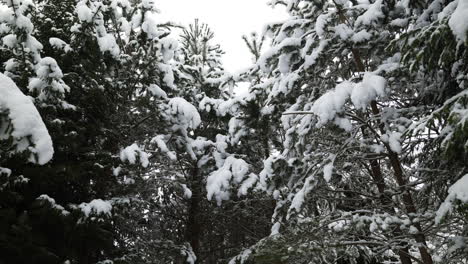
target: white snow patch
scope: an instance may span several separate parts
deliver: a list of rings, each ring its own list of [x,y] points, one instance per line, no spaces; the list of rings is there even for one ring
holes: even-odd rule
[[[451,17],[448,23],[452,31],[458,40],[462,42],[466,40],[468,28],[468,0],[459,0],[458,3],[457,7]]]
[[[249,166],[244,160],[229,156],[224,162],[224,163],[220,168],[209,175],[207,179],[207,183],[206,187],[207,191],[207,197],[210,201],[214,196],[219,206],[223,200],[228,200],[230,195],[231,181],[237,184],[241,183],[245,176],[249,170]]]
[[[452,210],[454,200],[458,200],[464,203],[468,203],[468,174],[467,174],[450,187],[448,191],[448,195],[445,200],[441,205],[436,213],[435,222],[439,224],[443,217]]]
[[[18,88],[14,82],[4,74],[0,73],[0,112],[7,112],[12,125],[12,132],[10,133],[13,138],[13,144],[15,147],[15,152],[22,152],[26,150],[30,151],[29,161],[35,163],[42,165],[48,162],[52,159],[54,152],[52,140],[44,123],[39,113],[29,97],[25,96]],[[0,139],[6,138],[3,124],[0,131]],[[34,146],[29,146],[28,138]]]
[[[85,215],[87,218],[91,214],[101,215],[102,214],[110,216],[111,215],[112,205],[109,201],[105,201],[101,199],[95,199],[88,203],[82,203],[78,206]]]
[[[186,184],[181,184],[181,186],[184,192],[184,198],[190,199],[192,196],[192,191],[188,188]]]
[[[270,236],[274,236],[279,234],[280,226],[281,226],[280,222],[277,222],[272,226]]]
[[[334,167],[333,162],[331,162],[324,166],[323,170],[324,178],[327,182],[329,182],[331,178],[333,170]]]
[[[201,122],[201,118],[196,108],[191,104],[184,99],[179,97],[176,97],[169,100],[169,113],[177,117],[178,121],[180,121],[181,125],[195,129],[199,126]]]
[[[149,164],[149,158],[148,160],[149,155],[145,152],[141,150],[139,146],[135,143],[123,149],[120,153],[120,158],[122,162],[126,162],[127,161],[131,164],[136,164],[137,158],[138,158],[141,165],[146,168]]]
[[[382,1],[384,0],[378,0],[371,4],[369,5],[367,10],[360,16],[357,18],[355,23],[357,26],[361,24],[366,25],[370,25],[375,22],[380,18],[381,18],[385,17],[382,11]]]
[[[70,213],[64,207],[56,203],[56,201],[52,198],[45,194],[41,194],[37,199],[38,200],[47,201],[51,206],[53,208],[60,211],[62,214],[63,215],[67,215]]]
[[[351,94],[351,100],[356,107],[360,109],[364,109],[371,101],[376,99],[379,96],[384,96],[385,94],[386,81],[383,77],[367,72],[364,75],[362,82],[358,83],[354,88]]]

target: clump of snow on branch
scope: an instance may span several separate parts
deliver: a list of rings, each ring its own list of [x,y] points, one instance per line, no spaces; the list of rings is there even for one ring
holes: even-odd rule
[[[152,144],[156,144],[160,151],[166,154],[170,159],[174,161],[177,160],[177,156],[175,152],[174,151],[170,151],[165,141],[165,136],[161,135],[157,135],[159,136],[154,137],[151,141]]]
[[[279,234],[281,232],[279,232],[281,225],[281,223],[279,222],[277,222],[272,226],[270,236],[274,236]]]
[[[333,163],[333,162],[330,163],[324,166],[323,170],[324,178],[327,182],[329,182],[332,176],[333,168],[334,168]]]
[[[7,113],[7,120],[0,119],[0,140],[7,139],[10,135],[13,139],[13,145],[17,153],[28,151],[30,152],[29,161],[35,163],[42,165],[48,162],[52,159],[54,152],[52,141],[47,129],[39,113],[32,102],[30,98],[24,95],[10,78],[0,73],[0,113]],[[7,126],[11,121],[11,127]]]
[[[384,16],[383,12],[382,11],[382,0],[378,0],[373,3],[369,5],[367,9],[362,15],[357,18],[355,24],[358,25],[362,25],[360,24],[367,25],[371,25],[371,24],[376,22],[379,18],[383,18]]]
[[[189,248],[185,248],[181,250],[181,254],[186,257],[185,263],[186,262],[188,264],[194,264],[196,262],[197,258],[195,254],[191,248],[190,246]]]
[[[141,150],[139,146],[135,143],[125,148],[120,152],[120,158],[122,162],[128,162],[131,164],[136,164],[137,160],[144,167],[146,168],[149,164],[149,158],[148,160],[149,155],[145,152]]]
[[[457,7],[451,17],[448,23],[450,28],[458,40],[462,42],[466,40],[468,29],[468,0],[459,0],[458,3]]]
[[[105,201],[101,199],[95,199],[88,203],[82,203],[78,206],[85,215],[87,217],[88,217],[92,214],[99,215],[105,215],[109,216],[111,215],[112,205],[109,201]]]
[[[52,37],[54,38],[49,38],[49,43],[53,48],[57,49],[62,50],[66,53],[70,52],[74,49],[71,48],[69,44],[68,44],[64,41],[58,38],[56,38]]]
[[[182,189],[184,192],[184,198],[190,199],[192,196],[192,191],[188,188],[186,184],[181,184]]]
[[[228,200],[230,195],[231,181],[237,184],[241,183],[249,170],[249,166],[244,160],[229,156],[224,162],[224,163],[220,168],[209,175],[207,179],[207,187],[206,185],[208,199],[211,200],[214,196],[219,206],[223,200]]]
[[[464,203],[468,203],[468,174],[467,174],[450,187],[448,191],[448,195],[445,200],[441,205],[436,213],[435,221],[439,224],[443,217],[451,211],[453,207],[453,203],[458,200]]]
[[[32,91],[34,91],[38,93],[37,99],[40,101],[46,101],[50,100],[63,98],[65,93],[70,91],[69,86],[65,84],[63,80],[62,81],[63,74],[57,63],[54,59],[49,57],[44,57],[46,58],[42,58],[36,66],[36,72],[37,78],[31,78],[28,88]]]
[[[167,99],[167,95],[165,91],[160,88],[157,84],[151,84],[148,88],[148,89],[151,93],[151,94],[157,98]]]
[[[49,203],[51,207],[61,212],[62,215],[68,215],[69,213],[64,207],[56,203],[55,199],[52,198],[45,194],[38,196],[37,200],[45,201]]]
[[[336,114],[342,111],[343,107],[350,95],[354,87],[353,83],[345,81],[336,86],[336,88],[326,93],[316,100],[312,107],[311,111],[316,114],[319,118],[319,122],[316,126],[321,126],[330,121],[334,119]]]
[[[172,115],[179,122],[176,122],[185,128],[185,129],[190,128],[195,129],[199,126],[201,122],[201,118],[196,108],[191,104],[184,99],[179,97],[170,99],[169,104],[168,114]]]
[[[385,96],[385,90],[386,82],[384,78],[380,76],[369,73],[365,73],[362,82],[358,83],[352,91],[351,96],[351,100],[356,107],[360,109],[364,109],[371,101],[376,99],[379,96]]]
[[[350,130],[351,126],[348,119],[337,118],[336,115],[344,111],[344,107],[349,98],[354,106],[359,109],[363,109],[368,106],[370,102],[380,96],[380,97],[385,95],[386,80],[382,77],[372,73],[366,72],[361,82],[355,83],[348,81],[344,81],[337,85],[334,89],[327,92],[317,99],[310,108],[310,112],[318,116],[319,120],[315,126],[320,127],[331,121],[335,120],[335,124],[346,130]]]

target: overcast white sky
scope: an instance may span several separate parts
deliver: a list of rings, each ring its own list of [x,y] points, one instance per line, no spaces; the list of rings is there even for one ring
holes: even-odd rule
[[[287,18],[284,10],[277,7],[273,9],[265,4],[269,1],[267,0],[157,0],[157,6],[161,11],[161,20],[165,21],[168,20],[186,25],[192,22],[197,18],[202,22],[206,23],[211,27],[215,34],[215,40],[219,44],[226,53],[224,57],[224,66],[228,71],[235,72],[243,68],[250,63],[251,58],[250,54],[241,37],[255,31],[260,33],[267,22],[279,21]]]

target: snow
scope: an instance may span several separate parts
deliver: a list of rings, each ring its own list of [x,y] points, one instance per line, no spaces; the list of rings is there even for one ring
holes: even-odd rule
[[[167,95],[165,91],[160,88],[157,84],[151,84],[148,88],[149,91],[157,98],[161,98],[166,99],[167,97]]]
[[[185,127],[195,129],[199,126],[201,122],[201,118],[196,108],[191,104],[184,99],[180,97],[176,97],[169,100],[168,106],[169,104],[169,111],[168,109],[169,114],[176,116],[179,122],[177,122],[181,124]]]
[[[404,27],[406,27],[408,25],[409,21],[408,19],[398,18],[399,19],[392,20],[390,23],[390,25],[403,28]]]
[[[131,164],[136,164],[137,160],[137,158],[139,159],[139,163],[145,168],[149,165],[149,161],[148,157],[149,157],[147,153],[141,150],[139,146],[135,143],[123,149],[120,153],[120,158],[122,162],[126,162],[127,161]]]
[[[35,57],[36,60],[39,60],[40,56],[39,56],[38,52],[43,49],[43,45],[34,37],[30,35],[28,35],[24,44],[25,44],[25,47],[31,51]]]
[[[78,15],[79,20],[81,21],[88,22],[88,23],[92,22],[93,17],[93,13],[91,9],[87,6],[86,2],[88,2],[85,0],[84,1],[80,1],[77,5],[75,10]]]
[[[184,192],[184,198],[190,199],[192,196],[192,191],[188,188],[186,184],[181,184],[181,186]]]
[[[169,88],[174,89],[175,89],[175,87],[174,83],[175,79],[173,71],[171,66],[166,64],[161,63],[157,65],[164,74],[163,80],[164,82]]]
[[[293,200],[292,200],[290,208],[295,209],[296,212],[299,212],[301,208],[304,201],[305,201],[305,197],[306,193],[305,192],[305,188],[302,188],[295,194]]]
[[[176,49],[177,51],[178,45],[178,41],[175,39],[167,37],[167,38],[162,39],[161,42],[162,49],[161,50],[163,58],[163,61],[166,63],[173,59]]]
[[[109,52],[112,56],[117,57],[119,56],[120,52],[120,51],[119,47],[114,36],[110,34],[106,34],[102,37],[98,37],[98,44],[100,48],[101,52],[106,53],[104,52]]]
[[[345,24],[340,24],[334,27],[335,35],[335,36],[339,36],[341,39],[342,40],[346,40],[350,38],[350,37],[354,35],[354,31],[349,27]]]
[[[392,151],[398,154],[401,153],[402,149],[400,141],[401,141],[401,136],[402,134],[398,132],[390,132],[389,135],[384,135],[382,136],[386,139],[383,141],[388,142],[388,143]],[[384,137],[385,136],[387,137]]]
[[[38,200],[47,201],[51,206],[53,208],[60,211],[62,214],[63,215],[68,215],[69,213],[64,207],[56,203],[56,201],[52,198],[45,194],[41,194],[37,199]]]
[[[385,96],[386,79],[373,73],[365,72],[362,82],[356,83],[348,81],[344,81],[339,84],[332,90],[328,91],[317,99],[307,113],[312,113],[318,116],[317,127],[321,127],[330,121],[334,121],[335,124],[347,131],[352,130],[352,123],[347,119],[335,116],[344,111],[344,107],[349,97],[357,109],[363,109],[367,107],[370,102],[380,96]],[[300,126],[304,128],[308,126]]]
[[[159,29],[158,24],[153,17],[155,16],[145,15],[145,20],[141,25],[141,29],[149,35],[147,36],[151,39],[156,39],[160,36],[161,32]]]
[[[15,152],[22,152],[26,150],[30,151],[29,161],[35,163],[42,165],[48,162],[52,159],[54,152],[52,140],[44,123],[39,113],[32,102],[30,98],[26,96],[21,92],[13,81],[5,75],[0,73],[0,112],[7,112],[13,128],[11,135],[13,138],[13,144],[15,147]],[[6,131],[0,131],[0,138],[3,138]],[[33,145],[34,146],[29,146],[28,137]]]
[[[334,168],[333,163],[333,162],[330,163],[324,166],[323,170],[324,178],[327,182],[329,182],[332,176],[333,168]]]
[[[195,264],[197,258],[195,254],[191,248],[187,249],[185,249],[181,250],[182,255],[186,256],[186,258],[185,262],[188,264]]]
[[[45,57],[43,58],[42,58],[37,67],[36,73],[38,77],[43,78],[62,78],[63,74],[61,70],[58,66],[56,60],[50,57]],[[61,91],[62,93],[65,91]]]
[[[415,234],[419,233],[419,230],[414,226],[410,226],[409,233],[411,234]]]
[[[8,34],[2,38],[2,43],[9,48],[14,48],[17,44],[18,43],[17,36],[14,34]]]
[[[322,14],[318,16],[316,20],[315,27],[316,34],[321,37],[325,34],[325,28],[327,24],[330,17],[330,14]]]
[[[236,184],[241,183],[245,176],[249,170],[249,166],[244,160],[229,156],[225,160],[223,165],[217,170],[213,172],[208,176],[207,181],[206,190],[207,188],[207,197],[210,201],[214,196],[218,204],[221,205],[222,201],[229,199],[230,193],[230,183],[232,179]]]
[[[305,69],[306,69],[314,65],[315,65],[316,61],[328,43],[328,41],[326,40],[321,40],[318,47],[314,49],[312,53],[311,54],[306,56],[305,59],[304,65]]]
[[[52,37],[54,38],[49,38],[49,43],[53,48],[63,50],[64,52],[68,52],[72,51],[72,49],[69,44],[68,44],[64,41],[58,38],[56,38]]]
[[[250,188],[253,188],[254,184],[258,181],[258,177],[256,174],[252,173],[250,173],[248,178],[244,181],[242,183],[238,190],[238,197],[247,195]]]
[[[272,226],[270,236],[274,236],[279,234],[279,231],[281,226],[280,222],[277,222]]]
[[[448,23],[450,28],[454,34],[456,36],[457,40],[462,42],[466,40],[468,28],[468,0],[458,0],[458,4]]]
[[[267,191],[268,182],[274,175],[274,171],[273,166],[276,161],[285,158],[282,156],[270,155],[267,159],[263,161],[263,168],[261,172],[259,173],[258,178],[258,183],[256,187],[256,189]]]
[[[119,165],[118,167],[114,168],[113,169],[113,175],[117,177],[117,175],[118,177],[122,169]]]
[[[358,109],[362,109],[366,108],[369,103],[377,98],[377,96],[385,96],[385,91],[386,81],[383,77],[369,73],[365,73],[362,82],[357,84],[355,88],[352,91],[351,96],[351,100]]]
[[[10,169],[6,168],[0,167],[0,176],[6,175],[4,176],[9,177],[11,175],[12,171]]]
[[[109,201],[105,201],[101,199],[95,199],[88,203],[82,203],[78,206],[85,215],[87,217],[88,217],[92,214],[101,215],[106,215],[110,216],[111,215],[112,205]]]
[[[358,43],[363,42],[367,40],[371,39],[372,35],[365,30],[362,30],[352,35],[351,39],[354,43]]]
[[[227,263],[230,264],[242,264],[247,263],[248,260],[250,256],[253,252],[251,249],[244,249],[240,254],[233,258]]]
[[[384,152],[385,149],[383,145],[380,145],[374,144],[370,146],[370,149],[375,153],[379,153],[379,154]]]
[[[23,15],[19,14],[16,18],[15,25],[19,28],[23,30],[28,34],[32,32],[34,28],[29,18]]]
[[[383,18],[384,16],[383,12],[382,11],[382,4],[383,0],[378,0],[373,3],[369,5],[367,10],[360,16],[356,19],[355,25],[358,26],[362,24],[365,25],[370,25],[375,22],[378,21],[379,18]]]
[[[334,122],[337,126],[348,132],[350,132],[351,131],[353,127],[351,122],[350,120],[345,118],[335,117]]]
[[[287,53],[289,54],[281,54],[278,59],[278,67],[281,73],[284,74],[288,73],[290,69],[290,68],[292,53]]]
[[[28,87],[29,90],[38,92],[39,94],[37,97],[38,100],[43,102],[54,101],[58,101],[63,108],[75,109],[75,107],[69,104],[62,100],[64,97],[66,92],[69,92],[70,90],[69,86],[65,84],[63,80],[62,81],[63,74],[56,61],[52,58],[48,57],[43,57],[36,66],[36,72],[37,78],[31,78]]]
[[[312,106],[311,111],[319,117],[319,121],[316,126],[319,127],[330,121],[334,119],[336,114],[342,111],[343,107],[350,95],[354,88],[354,84],[348,81],[344,81],[336,86],[334,90],[329,91],[317,99]]]
[[[464,203],[468,203],[468,174],[466,174],[449,188],[448,195],[445,200],[441,205],[436,213],[435,219],[436,223],[440,223],[443,217],[452,210],[453,204],[456,199]]]
[[[266,51],[262,54],[258,60],[257,64],[258,64],[263,72],[268,73],[270,70],[267,65],[269,65],[269,61],[274,57],[283,49],[289,48],[293,48],[297,47],[301,45],[301,39],[299,38],[285,38],[285,39],[281,41],[281,43]]]
[[[0,5],[0,22],[13,23],[14,17],[14,13],[12,9],[7,7],[3,5]]]
[[[166,154],[170,159],[174,161],[177,160],[177,157],[175,152],[169,150],[164,139],[165,136],[161,135],[158,135],[151,140],[151,143],[156,144],[160,151]]]

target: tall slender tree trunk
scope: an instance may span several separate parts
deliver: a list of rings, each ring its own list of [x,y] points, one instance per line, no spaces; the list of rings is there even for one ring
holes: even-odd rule
[[[377,186],[378,191],[380,196],[380,203],[384,208],[384,210],[392,214],[395,213],[395,210],[391,199],[385,193],[386,187],[384,179],[380,165],[378,161],[374,159],[370,161],[371,171],[371,176],[374,182]],[[398,249],[396,253],[397,253],[399,257],[402,264],[412,264],[412,260],[411,260],[408,247],[406,243],[402,243],[402,248]],[[392,231],[392,234],[397,237],[401,235],[402,233],[401,229],[398,227]],[[362,128],[363,135],[367,136],[364,128]]]
[[[390,164],[394,172],[394,177],[399,187],[403,192],[402,197],[406,213],[411,214],[416,214],[417,212],[413,199],[411,194],[407,188],[407,183],[404,177],[401,163],[398,157],[398,154],[393,151],[389,145],[386,142],[385,144],[388,153]],[[433,264],[432,258],[427,249],[426,238],[419,223],[412,223],[418,229],[418,233],[413,236],[420,246],[418,247],[423,263],[428,264]],[[371,102],[371,106],[372,112],[374,116],[378,116],[380,113],[377,104],[375,100]],[[385,132],[383,124],[379,124],[379,127],[382,134],[386,133]]]
[[[190,171],[190,185],[192,193],[190,200],[189,208],[188,213],[188,222],[186,228],[186,238],[189,242],[192,248],[194,254],[196,255],[197,259],[195,263],[199,263],[200,254],[200,238],[202,229],[200,221],[200,207],[202,182],[200,181],[202,180],[199,174],[199,169],[196,164]]]
[[[400,188],[406,188],[406,182],[403,176],[403,173],[400,161],[398,157],[397,153],[391,150],[390,146],[387,143],[385,146],[389,154],[389,158],[391,166],[394,172],[394,177],[397,183]],[[418,247],[423,263],[426,264],[434,264],[431,256],[427,250],[427,247],[425,235],[420,231],[422,231],[421,227],[417,222],[413,225],[418,229],[418,233],[414,235],[415,240],[421,245]],[[403,196],[402,196],[406,212],[409,214],[413,213],[417,213],[417,211],[410,193],[407,189],[404,189]],[[363,72],[366,70],[361,58],[360,54],[358,50],[353,48],[351,51],[353,55],[358,71]],[[375,117],[379,116],[380,112],[377,105],[377,103],[374,99],[371,103],[371,107],[372,113]],[[379,121],[379,127],[381,134],[386,133],[383,124]],[[404,264],[401,254],[399,254],[401,260]],[[383,181],[383,178],[378,180],[379,181]],[[411,259],[409,263],[411,263]]]

